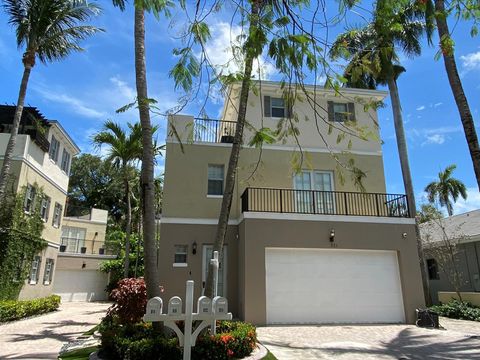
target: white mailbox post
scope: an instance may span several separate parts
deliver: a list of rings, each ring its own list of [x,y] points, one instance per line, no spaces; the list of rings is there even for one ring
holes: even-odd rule
[[[209,298],[205,296],[201,296],[197,302],[197,313],[193,312],[194,281],[190,280],[186,282],[185,313],[182,313],[182,299],[177,296],[171,298],[168,303],[167,314],[162,314],[163,302],[160,297],[154,297],[147,302],[146,313],[143,317],[144,321],[150,321],[152,322],[163,321],[164,325],[172,329],[178,337],[180,346],[183,346],[183,360],[190,360],[191,356],[191,347],[195,346],[196,340],[201,331],[211,325],[213,335],[216,331],[216,320],[232,320],[232,314],[228,312],[228,302],[226,298],[218,296],[214,297],[213,301]],[[217,294],[218,266],[218,252],[214,252],[214,259],[211,260],[214,270],[214,293]],[[184,320],[184,334],[178,327],[174,321]],[[192,328],[193,321],[201,321],[194,331]]]

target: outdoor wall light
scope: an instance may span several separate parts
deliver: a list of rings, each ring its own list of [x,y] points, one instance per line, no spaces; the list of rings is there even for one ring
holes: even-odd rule
[[[405,232],[403,233],[402,234],[402,238],[405,238],[403,239],[407,238],[407,233]]]
[[[195,255],[197,251],[197,243],[194,241],[192,245],[192,254]]]
[[[333,242],[335,239],[335,230],[333,229],[330,230],[330,234],[329,238],[330,242]]]

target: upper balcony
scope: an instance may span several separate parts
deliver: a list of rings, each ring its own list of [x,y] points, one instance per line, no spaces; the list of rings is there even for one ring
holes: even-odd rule
[[[241,197],[241,206],[242,212],[260,212],[302,214],[327,215],[366,216],[382,217],[411,218],[406,195],[394,194],[330,191],[302,190],[266,188],[254,188],[250,187],[245,189]]]

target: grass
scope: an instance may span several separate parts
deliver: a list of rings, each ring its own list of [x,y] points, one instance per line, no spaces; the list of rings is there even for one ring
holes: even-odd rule
[[[277,359],[269,350],[267,354],[264,358],[261,359],[264,360],[277,360]]]
[[[64,353],[62,356],[57,359],[61,360],[88,360],[91,353],[97,351],[99,347],[95,346],[90,347],[74,350],[70,352]]]
[[[90,336],[94,334],[97,329],[98,329],[100,324],[97,324],[96,326],[86,332],[81,335],[86,336]]]

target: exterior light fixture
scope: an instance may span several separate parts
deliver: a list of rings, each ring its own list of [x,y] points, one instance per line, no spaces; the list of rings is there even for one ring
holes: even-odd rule
[[[407,233],[405,231],[403,234],[402,232],[402,237],[405,239],[407,237]]]
[[[197,244],[195,240],[192,245],[192,254],[195,255],[197,251]]]
[[[335,238],[335,230],[333,228],[330,230],[330,234],[329,238],[330,242],[334,242]]]

